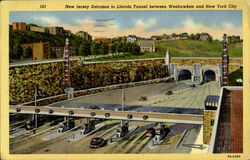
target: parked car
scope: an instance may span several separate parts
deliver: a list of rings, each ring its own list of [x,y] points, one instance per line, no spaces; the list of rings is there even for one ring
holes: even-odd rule
[[[146,96],[142,96],[137,100],[142,101],[147,101],[147,97]]]
[[[149,128],[146,133],[146,136],[149,137],[154,137],[155,135],[155,129],[153,128]]]
[[[168,91],[164,94],[167,95],[172,95],[174,93],[172,91]]]
[[[105,146],[107,144],[107,140],[102,139],[104,138],[98,137],[96,137],[92,139],[90,144],[90,148],[99,148]]]
[[[100,107],[96,106],[90,106],[89,109],[95,109],[100,110]]]

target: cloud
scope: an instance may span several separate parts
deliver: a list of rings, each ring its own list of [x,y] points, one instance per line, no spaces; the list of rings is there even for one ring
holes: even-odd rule
[[[87,32],[95,38],[102,37],[115,37],[121,33],[119,29],[119,25],[113,22],[112,23],[108,21],[101,21],[99,22],[94,19],[90,17],[86,17],[88,18],[80,19],[76,19],[75,21],[75,25],[72,25],[64,24],[63,27],[72,31],[72,33],[75,33],[79,31],[83,31]]]
[[[98,22],[90,17],[87,18],[75,20],[76,25],[72,25],[64,24],[63,27],[72,31],[73,34],[79,31],[85,31],[92,35],[94,39],[95,38],[102,37],[106,37],[111,38],[119,36],[127,36],[131,34],[136,35],[140,37],[145,37],[147,38],[153,35],[161,35],[165,33],[168,34],[176,33],[179,34],[185,32],[189,33],[189,34],[193,33],[197,33],[206,32],[213,36],[214,39],[222,39],[223,34],[225,33],[229,35],[237,35],[242,36],[242,27],[237,27],[230,23],[226,22],[219,24],[215,24],[207,27],[204,23],[197,22],[188,16],[182,23],[176,23],[179,24],[172,28],[168,28],[168,26],[160,28],[156,28],[157,24],[157,19],[153,18],[146,20],[139,19],[134,22],[131,28],[120,29],[119,24],[115,22]],[[98,27],[97,24],[101,24],[102,25]]]
[[[61,23],[60,20],[55,17],[51,16],[53,17],[49,17],[42,16],[38,17],[35,17],[34,19],[45,25],[50,25],[48,26],[57,25]]]
[[[75,21],[78,26],[81,25],[79,26],[84,25],[94,25],[95,24],[95,20],[90,17],[88,17],[84,19],[76,19]]]
[[[143,28],[147,29],[152,27],[156,25],[157,24],[157,20],[154,18],[153,18],[149,19],[149,20],[145,22],[144,20],[140,19],[136,21],[134,26],[136,27]]]
[[[205,26],[201,23],[199,21],[198,23],[194,22],[194,20],[190,18],[188,18],[181,24],[185,27],[183,28],[200,28]]]

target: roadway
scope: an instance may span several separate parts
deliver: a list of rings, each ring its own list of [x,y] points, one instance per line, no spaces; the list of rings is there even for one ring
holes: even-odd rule
[[[181,108],[204,109],[204,101],[207,95],[219,95],[221,89],[218,83],[214,81],[206,83],[202,85],[199,85],[194,88],[192,88],[184,83],[189,81],[178,81],[180,82],[164,83],[159,83],[142,86],[124,89],[125,100],[122,102],[122,90],[116,90],[98,94],[75,98],[75,99],[57,103],[50,106],[58,106],[75,107],[96,105],[106,107],[101,104],[105,104],[109,107],[111,107],[106,104],[114,105],[119,108],[123,104],[125,107],[126,105],[133,106],[147,106],[162,107]],[[147,96],[147,101],[137,101],[142,96]],[[172,91],[173,93],[172,95],[168,95],[164,94],[168,91]]]
[[[147,129],[142,129],[128,137],[128,138],[121,141],[109,144],[107,146],[97,149],[92,149],[88,147],[93,137],[102,137],[109,140],[116,132],[116,126],[120,120],[108,120],[104,122],[107,124],[99,130],[94,132],[79,140],[75,141],[69,141],[69,136],[73,133],[79,132],[79,130],[74,131],[70,131],[55,138],[47,141],[41,139],[46,136],[57,130],[57,127],[51,128],[47,128],[47,130],[34,136],[33,132],[29,132],[20,136],[10,139],[10,154],[19,153],[94,153],[190,153],[193,147],[187,147],[187,144],[192,144],[196,142],[197,137],[200,133],[199,124],[187,124],[165,123],[173,131],[169,133],[169,137],[164,141],[162,145],[153,148],[149,146],[153,138],[144,136]],[[177,84],[171,83],[161,83],[133,88],[124,89],[125,97],[124,105],[142,105],[151,104],[151,107],[159,108],[159,106],[154,106],[152,102],[154,102],[158,99],[163,101],[166,91],[171,90],[174,94],[168,97],[175,96],[172,102],[180,102],[181,99],[177,97],[188,93],[191,95],[203,94],[203,98],[208,94],[217,94],[216,87],[216,83],[214,82],[207,83],[201,86],[191,89],[182,82],[177,82]],[[89,105],[106,103],[111,104],[117,104],[121,107],[121,90],[118,90],[89,96],[88,96],[55,104],[51,106],[59,109],[66,110],[68,114],[68,107],[74,107],[82,111],[92,111],[88,109]],[[200,105],[194,106],[198,109],[204,109],[201,96],[188,97],[187,95],[183,101],[199,101]],[[152,125],[152,122],[138,121],[130,121],[129,126],[137,126],[140,128],[144,127],[148,125]],[[178,148],[174,148],[185,129],[189,130],[183,139]],[[142,96],[147,96],[149,101],[137,101]],[[179,103],[179,107],[188,107],[183,103]],[[79,107],[84,105],[87,109],[81,110]],[[43,131],[43,125],[37,132]],[[105,110],[94,110],[97,112],[102,112]],[[118,112],[113,110],[108,110],[111,112]],[[165,104],[165,108],[167,109],[168,104]],[[161,113],[151,113],[156,115]],[[60,106],[65,106],[65,108],[58,107]],[[212,87],[208,90],[209,85]],[[48,114],[48,112],[49,111],[44,108]],[[33,109],[31,113],[35,113]],[[135,114],[131,109],[131,113]],[[182,94],[178,94],[182,92]],[[165,103],[158,103],[161,104]]]
[[[171,130],[167,137],[161,145],[153,146],[151,145],[152,141],[152,137],[145,136],[146,130],[151,127],[156,125],[148,122],[144,122],[132,121],[128,124],[131,126],[138,126],[134,133],[127,138],[117,142],[110,143],[103,147],[97,149],[93,149],[89,147],[91,140],[95,137],[101,137],[108,140],[116,134],[116,127],[119,123],[119,121],[113,120],[104,121],[106,125],[97,131],[90,134],[76,141],[69,141],[69,136],[73,133],[79,132],[79,130],[67,132],[53,139],[49,140],[41,140],[46,136],[57,130],[57,128],[53,128],[43,133],[39,134],[35,136],[26,135],[21,138],[17,139],[10,139],[10,153],[13,154],[17,153],[28,154],[41,154],[72,153],[70,154],[79,153],[86,153],[90,154],[103,153],[190,153],[192,148],[188,147],[182,146],[182,141],[180,146],[176,149],[175,147],[180,137],[184,130],[188,129],[188,132],[184,138],[184,143],[194,143],[198,133],[200,125],[177,124],[171,123],[163,123],[171,129]]]

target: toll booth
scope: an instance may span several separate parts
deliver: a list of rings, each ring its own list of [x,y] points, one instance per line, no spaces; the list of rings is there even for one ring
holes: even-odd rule
[[[215,118],[216,113],[219,102],[219,99],[220,97],[216,95],[208,95],[205,100],[204,105],[204,109],[205,107],[203,114],[204,112],[203,122],[204,120],[203,127],[203,143],[205,144],[209,144],[210,142],[211,137],[214,124]]]
[[[159,124],[155,130],[155,134],[154,141],[153,139],[154,144],[161,144],[161,142],[167,135],[170,131],[170,129],[165,127],[166,126],[161,123],[159,123]]]
[[[59,123],[58,128],[58,132],[62,132],[61,133],[71,129],[76,126],[75,125],[74,119],[69,119],[69,117],[66,121]]]
[[[84,134],[86,134],[94,130],[95,130],[95,121],[90,121],[87,123],[82,123],[81,126],[81,132],[82,136]]]
[[[127,121],[121,121],[121,124],[117,126],[117,132],[116,137],[119,138],[123,137],[128,134],[129,130],[128,131],[129,126],[129,122]]]
[[[46,121],[46,118],[40,116],[36,114],[32,114],[34,115],[30,115],[32,116],[28,118],[28,121],[27,119],[25,123],[25,127],[28,131],[29,130],[40,127],[41,126],[45,123],[43,122]]]

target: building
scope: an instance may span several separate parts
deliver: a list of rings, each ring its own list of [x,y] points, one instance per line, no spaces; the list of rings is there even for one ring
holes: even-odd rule
[[[69,30],[65,30],[65,36],[69,36],[68,37],[72,35],[71,31]]]
[[[228,36],[227,38],[227,42],[228,44],[233,43],[241,42],[240,41],[240,36],[236,36],[232,35],[233,36]]]
[[[127,37],[125,36],[121,37],[117,37],[118,40],[123,41],[127,41]]]
[[[205,32],[204,32],[200,34],[199,40],[204,41],[209,41],[209,34]]]
[[[228,87],[227,85],[227,87],[223,87],[222,90],[218,106],[214,116],[213,121],[214,124],[209,139],[209,144],[208,153],[243,153],[243,94],[242,87],[238,87],[232,86]],[[205,120],[204,122],[204,129],[205,127]]]
[[[64,27],[60,27],[54,26],[56,27],[48,27],[49,31],[50,34],[57,35],[64,35],[64,31],[65,32],[63,28]]]
[[[188,33],[184,32],[186,33],[181,33],[180,35],[180,39],[188,39]]]
[[[39,32],[44,33],[45,32],[45,28],[44,27],[36,26],[30,26],[30,31]]]
[[[174,35],[176,36],[172,36],[172,40],[177,40],[181,39],[180,35]]]
[[[27,46],[31,47],[32,51],[32,58],[36,60],[39,59],[47,59],[51,58],[50,51],[50,46],[49,42],[41,42],[37,43],[33,43],[25,44],[21,44],[22,49],[23,47],[27,47]]]
[[[136,35],[130,35],[127,37],[127,41],[133,43],[134,41],[135,43],[137,39]]]
[[[22,22],[12,22],[12,29],[15,30],[21,30],[25,31],[26,29],[26,23]]]
[[[86,32],[82,31],[78,31],[75,35],[89,41],[92,41],[92,36]]]
[[[141,39],[143,40],[138,40],[137,42],[140,48],[140,51],[143,52],[155,52],[155,41],[151,39]]]
[[[151,39],[156,40],[161,40],[163,38],[160,36],[151,36]]]
[[[162,39],[168,40],[172,40],[172,36],[171,35],[163,34]]]
[[[107,39],[105,38],[97,38],[93,41],[100,43],[98,42],[107,43]]]
[[[51,58],[63,58],[64,52],[64,47],[50,47],[50,50]],[[69,47],[69,55],[72,56],[76,56],[76,48],[74,47]]]

